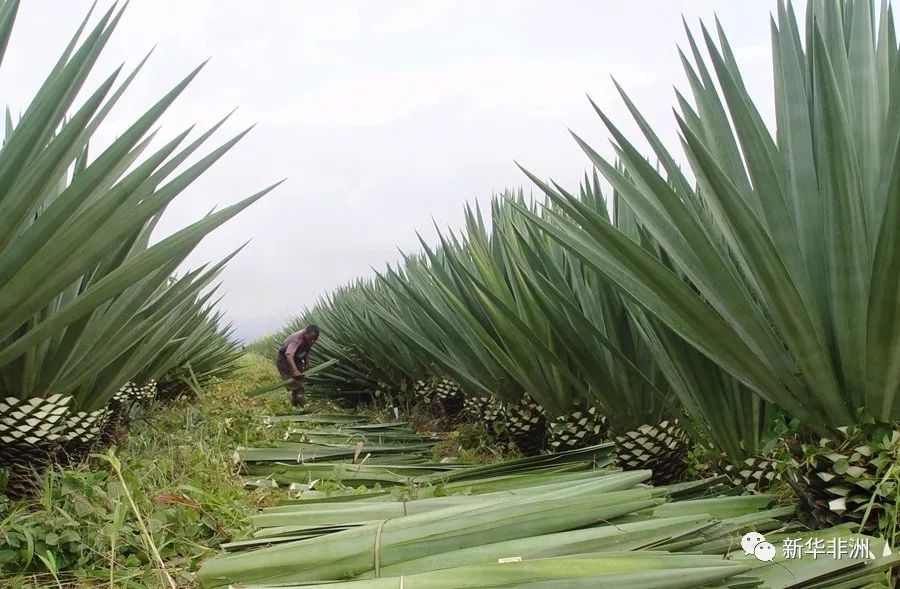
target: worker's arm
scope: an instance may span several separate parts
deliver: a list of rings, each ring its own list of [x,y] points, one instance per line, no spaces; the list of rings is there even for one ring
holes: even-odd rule
[[[299,342],[291,342],[287,347],[284,354],[289,367],[291,368],[291,374],[294,376],[299,376],[301,372],[296,365],[294,361],[294,355],[296,351],[299,346]]]

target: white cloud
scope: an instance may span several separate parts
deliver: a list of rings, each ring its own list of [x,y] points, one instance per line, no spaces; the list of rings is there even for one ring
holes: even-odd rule
[[[473,59],[467,59],[428,69],[376,72],[327,81],[306,92],[300,91],[295,98],[280,108],[254,111],[254,118],[269,123],[300,123],[321,127],[336,125],[383,125],[451,98],[459,100],[468,109],[504,108],[512,111],[541,116],[565,115],[583,106],[585,91],[594,96],[610,93],[608,73],[617,68],[619,81],[632,89],[644,87],[654,81],[654,73],[622,64],[616,66],[588,60],[530,60],[504,56],[488,55]],[[561,92],[561,88],[582,88],[582,93]]]
[[[377,33],[388,34],[401,33],[425,28],[439,21],[445,20],[459,3],[454,0],[430,0],[425,2],[383,3],[382,8],[387,14],[377,18],[372,25],[372,30]]]

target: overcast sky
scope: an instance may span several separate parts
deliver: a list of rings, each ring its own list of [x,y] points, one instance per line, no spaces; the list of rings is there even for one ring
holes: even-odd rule
[[[587,100],[588,94],[628,131],[633,130],[609,79],[618,79],[671,147],[676,147],[673,86],[687,90],[675,47],[686,44],[681,15],[696,29],[699,18],[711,24],[717,14],[731,40],[749,88],[766,116],[771,116],[771,66],[768,23],[774,0],[372,0],[368,1],[234,0],[132,0],[95,73],[105,76],[122,61],[131,66],[155,45],[153,56],[97,139],[109,141],[192,68],[210,56],[211,62],[163,119],[162,136],[167,139],[190,124],[208,125],[238,106],[219,139],[255,123],[252,133],[170,207],[158,230],[161,237],[197,219],[216,206],[226,206],[285,176],[288,182],[207,238],[188,260],[190,267],[218,259],[248,239],[253,240],[222,274],[226,295],[222,304],[241,337],[252,339],[276,328],[327,292],[398,259],[397,249],[418,250],[416,232],[433,238],[432,219],[441,227],[459,227],[465,202],[484,202],[503,188],[532,188],[512,160],[574,189],[589,163],[566,131],[571,128],[606,154],[609,142]],[[0,87],[13,112],[24,108],[91,4],[91,0],[24,0],[0,75]],[[111,2],[100,0],[97,7],[106,10]]]

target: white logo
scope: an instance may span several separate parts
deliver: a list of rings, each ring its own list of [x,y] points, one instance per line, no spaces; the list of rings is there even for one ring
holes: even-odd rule
[[[846,558],[871,560],[876,558],[873,553],[870,546],[870,538],[831,538],[827,539],[812,537],[805,540],[801,537],[782,539],[782,554],[784,559],[789,560],[801,559],[805,557],[810,557],[814,560],[827,555],[836,560]],[[773,544],[767,541],[763,535],[757,532],[749,532],[742,537],[740,542],[746,556],[753,556],[762,562],[773,562],[778,550]],[[893,551],[886,541],[882,553],[884,557],[890,556]]]
[[[769,562],[773,561],[777,551],[774,545],[766,541],[765,537],[761,534],[757,532],[749,532],[741,538],[741,545],[746,555],[750,555],[754,556],[759,560],[765,562]]]

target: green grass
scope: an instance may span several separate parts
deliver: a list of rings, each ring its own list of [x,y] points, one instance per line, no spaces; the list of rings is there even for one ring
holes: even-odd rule
[[[437,462],[447,459],[457,462],[479,464],[487,464],[522,457],[521,453],[512,448],[507,444],[499,445],[496,439],[488,435],[481,423],[462,422],[454,425],[444,440],[435,445],[432,451],[432,458]]]
[[[247,523],[246,517],[271,500],[269,490],[245,491],[233,467],[231,456],[236,445],[264,445],[282,436],[281,427],[261,425],[260,415],[290,410],[285,390],[250,399],[244,396],[244,392],[278,379],[277,373],[266,358],[250,353],[241,359],[241,370],[234,378],[213,383],[199,400],[186,400],[152,407],[145,418],[135,422],[117,446],[109,448],[79,464],[53,468],[45,474],[43,491],[32,501],[15,503],[0,494],[0,587],[166,587],[171,586],[155,565],[154,549],[159,553],[167,570],[179,587],[191,587],[189,572],[220,543],[231,540]],[[110,457],[121,464],[121,481],[111,464]],[[130,493],[141,517],[139,521],[127,497]],[[150,537],[142,533],[141,521]]]

